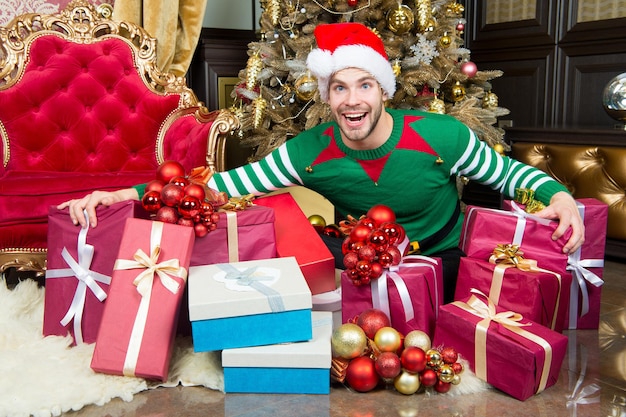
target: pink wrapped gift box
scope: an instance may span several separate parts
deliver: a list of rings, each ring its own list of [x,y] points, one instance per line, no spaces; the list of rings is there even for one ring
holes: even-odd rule
[[[568,337],[521,317],[519,314],[497,308],[484,294],[470,296],[467,302],[457,301],[441,307],[433,342],[433,346],[453,346],[462,357],[467,359],[473,372],[479,377],[498,389],[522,401],[542,391],[556,383],[567,348]]]
[[[602,278],[603,274],[608,215],[608,205],[594,198],[582,198],[576,200],[577,205],[585,226],[585,241],[580,249],[569,255],[567,270],[572,271],[573,279],[571,285],[569,305],[569,312],[565,316],[564,328],[571,329],[597,329],[599,325],[601,294],[603,282]],[[506,199],[503,203],[503,208],[513,211],[521,212],[524,206]]]
[[[96,208],[99,224],[96,228],[81,228],[73,224],[70,218],[68,209],[60,210],[53,206],[49,208],[48,225],[48,248],[44,306],[43,335],[72,335],[75,344],[95,342],[109,288],[111,277],[126,219],[136,217],[147,218],[148,214],[137,201],[127,201],[108,206],[100,206]]]
[[[289,193],[284,193],[260,198],[253,201],[258,205],[273,208],[276,216],[275,227],[277,244],[277,257],[283,257],[295,256],[297,261],[313,295],[336,290],[334,258],[297,203]]]
[[[441,259],[415,255],[403,257],[401,264],[388,270],[379,278],[371,281],[370,285],[357,286],[353,284],[346,271],[341,273],[341,291],[342,323],[351,321],[367,309],[376,308],[385,312],[390,319],[392,327],[404,335],[413,330],[421,330],[433,337],[439,306],[443,304],[443,280]]]
[[[229,211],[219,211],[220,218],[216,228],[205,236],[196,238],[191,259],[191,266],[207,265],[212,264],[276,258],[276,237],[274,225],[275,219],[274,210],[267,207],[252,205],[243,210]]]
[[[523,215],[515,212],[485,208],[473,206],[467,206],[459,246],[465,253],[469,257],[485,260],[489,259],[495,247],[499,244],[516,244],[523,248],[525,258],[536,259],[539,267],[562,273],[566,270],[568,256],[561,251],[571,234],[570,229],[563,236],[554,242],[551,237],[559,222],[539,218],[531,215]]]
[[[471,295],[471,290],[475,288],[488,295],[492,302],[501,308],[518,312],[528,319],[559,332],[563,330],[564,317],[566,317],[572,276],[568,272],[563,275],[542,270],[528,271],[514,267],[471,258],[461,258],[455,294],[455,300],[467,300]]]
[[[172,351],[179,311],[187,276],[194,238],[194,228],[138,219],[127,219],[112,277],[108,298],[106,303],[90,367],[97,372],[162,380],[166,380]]]

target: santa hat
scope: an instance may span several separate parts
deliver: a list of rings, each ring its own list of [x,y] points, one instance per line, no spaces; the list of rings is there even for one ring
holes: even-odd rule
[[[319,92],[322,100],[328,101],[328,92],[330,77],[336,72],[346,68],[358,68],[368,72],[373,75],[390,98],[395,94],[396,85],[394,72],[386,54],[382,40],[372,31],[364,25],[359,23],[336,23],[318,25],[314,31],[318,48],[311,51],[307,58],[307,66],[312,74],[317,78]]]

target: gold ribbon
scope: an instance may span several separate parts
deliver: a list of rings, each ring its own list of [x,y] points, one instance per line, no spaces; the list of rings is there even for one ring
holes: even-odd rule
[[[491,322],[496,322],[517,335],[538,344],[545,352],[545,356],[538,387],[536,393],[543,391],[546,387],[552,361],[552,348],[546,340],[535,334],[521,328],[530,325],[530,323],[520,323],[523,315],[510,311],[496,312],[496,306],[490,298],[480,291],[476,289],[469,290],[475,295],[470,296],[467,302],[456,301],[452,303],[456,306],[470,313],[483,319],[476,324],[475,337],[475,372],[476,376],[488,382],[487,377],[487,336],[489,327]],[[486,302],[476,296],[478,295],[486,301]]]
[[[551,321],[550,327],[553,331],[556,325],[556,321],[559,308],[561,292],[561,275],[552,271],[538,267],[536,260],[523,258],[523,251],[520,250],[519,245],[513,244],[498,244],[490,257],[489,262],[495,265],[488,298],[498,305],[503,284],[506,269],[513,267],[526,272],[543,272],[551,274],[557,278],[558,286],[558,290],[553,315]]]
[[[515,188],[515,194],[514,201],[519,203],[525,205],[524,211],[528,213],[534,213],[539,211],[545,208],[545,204],[535,199],[535,191],[531,189],[527,188]]]
[[[248,194],[240,197],[231,197],[228,202],[221,206],[220,209],[234,211],[240,211],[252,206],[253,205],[252,200],[256,197],[252,194]]]
[[[116,259],[114,270],[143,269],[133,281],[141,298],[131,333],[124,363],[123,374],[127,376],[134,376],[141,346],[147,322],[148,313],[154,280],[154,275],[157,274],[163,286],[174,295],[178,292],[181,285],[172,276],[187,280],[187,270],[179,265],[179,259],[172,259],[158,263],[161,250],[160,244],[163,231],[164,223],[155,221],[151,225],[150,250],[150,257],[140,248],[133,254],[133,260],[125,259]]]

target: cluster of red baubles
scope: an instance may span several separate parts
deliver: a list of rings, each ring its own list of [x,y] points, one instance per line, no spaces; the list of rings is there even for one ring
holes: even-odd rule
[[[396,222],[396,216],[392,209],[387,206],[380,204],[369,209],[365,216],[361,217],[352,227],[342,245],[342,251],[344,255],[343,263],[350,278],[355,285],[366,285],[373,279],[377,279],[382,275],[385,268],[399,264],[403,255],[398,247],[405,237],[404,228]]]
[[[192,181],[185,174],[184,168],[180,163],[173,161],[166,161],[158,167],[155,178],[146,185],[145,193],[142,199],[142,206],[150,213],[154,214],[154,220],[193,227],[196,236],[202,237],[211,231],[216,229],[219,216],[213,203],[208,200],[204,185]]]
[[[358,392],[367,392],[385,384],[391,384],[400,394],[411,395],[422,389],[431,389],[440,393],[447,393],[452,386],[461,383],[460,373],[464,370],[454,347],[432,348],[429,336],[423,332],[415,330],[404,336],[392,328],[385,313],[377,309],[365,310],[353,323],[345,323],[333,333],[332,345],[333,343],[334,366],[338,361],[345,366],[335,366],[334,380],[345,383]],[[355,337],[354,324],[363,330],[367,342],[363,351],[358,353],[358,343],[359,337]],[[344,329],[343,326],[352,326]]]

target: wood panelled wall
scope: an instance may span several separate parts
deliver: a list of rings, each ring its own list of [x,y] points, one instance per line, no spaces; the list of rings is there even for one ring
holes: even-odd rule
[[[613,126],[616,122],[608,116],[602,106],[602,90],[609,80],[626,70],[626,7],[616,7],[624,1],[590,0],[535,1],[530,0],[534,17],[516,20],[515,16],[529,16],[528,8],[523,12],[504,14],[494,16],[493,7],[508,3],[515,7],[530,1],[487,0],[467,0],[465,4],[467,21],[466,45],[471,51],[471,57],[481,70],[496,69],[504,71],[504,76],[493,81],[493,91],[499,98],[500,105],[511,110],[511,114],[504,119],[511,119],[515,126],[538,127],[584,126],[589,127]],[[592,20],[599,17],[605,20]]]

